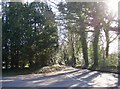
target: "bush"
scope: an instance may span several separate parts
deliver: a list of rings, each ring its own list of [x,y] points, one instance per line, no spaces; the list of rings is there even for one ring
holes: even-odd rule
[[[65,68],[63,67],[65,66],[55,65],[52,66],[46,66],[34,72],[38,74],[39,73],[46,73],[53,72],[60,71]]]

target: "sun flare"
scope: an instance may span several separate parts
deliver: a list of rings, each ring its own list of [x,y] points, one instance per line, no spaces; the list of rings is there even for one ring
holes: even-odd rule
[[[118,3],[120,0],[108,0],[105,2],[109,10],[112,14],[117,14],[118,12]]]

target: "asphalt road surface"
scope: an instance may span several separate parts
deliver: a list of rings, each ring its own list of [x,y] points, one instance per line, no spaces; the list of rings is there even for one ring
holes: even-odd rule
[[[21,75],[9,77],[3,77],[1,81],[0,79],[0,83],[2,83],[2,87],[114,87],[118,86],[118,82],[120,79],[117,74],[109,73],[103,73],[95,71],[85,70],[87,69],[81,70],[83,69],[77,69],[70,67],[68,68],[67,68],[62,71],[54,73],[44,74],[37,74]]]

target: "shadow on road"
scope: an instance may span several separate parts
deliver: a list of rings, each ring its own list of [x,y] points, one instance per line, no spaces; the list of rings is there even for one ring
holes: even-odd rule
[[[76,86],[81,87],[87,87],[85,86],[90,87],[91,87],[93,86],[88,83],[92,83],[91,80],[92,80],[98,76],[99,75],[101,74],[97,72],[97,73],[90,74],[92,75],[88,74],[92,72],[90,71],[86,71],[88,72],[83,72],[83,73],[76,76],[71,77],[67,78],[64,79],[64,80],[53,83],[47,86],[49,87],[53,87],[51,86],[58,87],[59,86],[64,87],[65,84],[67,87],[78,87]],[[85,77],[86,75],[91,75],[85,78],[82,77]],[[72,78],[72,82],[71,80]]]
[[[26,81],[31,81],[38,80],[42,80],[46,79],[53,78],[60,76],[64,76],[68,74],[74,73],[79,71],[81,70],[75,70],[73,71],[67,72],[58,74],[52,75],[47,75],[40,77],[35,78],[33,79],[34,78],[30,79],[26,79]]]
[[[82,71],[79,69],[76,70],[67,72],[66,72],[58,74],[53,75],[39,76],[27,79],[24,79],[18,82],[18,81],[7,81],[3,83],[4,87],[4,88],[1,89],[20,89],[22,88],[17,87],[9,88],[5,88],[5,85],[8,84],[12,84],[17,82],[17,84],[21,85],[22,87],[23,85],[22,89],[42,89],[42,88],[35,87],[35,88],[28,87],[24,88],[24,85],[32,86],[30,85],[31,84],[27,82],[31,82],[33,83],[32,84],[36,86],[36,85],[38,86],[40,84],[44,82],[45,84],[47,80],[51,79],[54,81],[50,81],[52,82],[48,84],[43,88],[47,89],[52,88],[50,89],[56,88],[54,89],[62,87],[62,89],[75,89],[71,87],[79,87],[79,89],[80,89],[81,86],[82,88],[85,87],[85,88],[86,89],[86,87],[90,87],[88,88],[89,89],[93,89],[93,88],[89,88],[92,87],[93,87],[93,84],[90,84],[95,82],[91,81],[100,75],[100,72],[97,72],[88,70]],[[58,79],[56,82],[55,79]],[[31,81],[35,81],[37,82],[33,82]],[[66,76],[68,77],[63,77]],[[72,76],[69,76],[70,75]],[[25,82],[22,82],[23,81]]]
[[[37,81],[42,80],[40,81],[47,79],[54,78],[60,76],[64,76],[68,74],[74,73],[79,71],[81,71],[77,69],[77,70],[67,72],[53,75],[39,76],[38,74],[38,77],[29,78],[25,79],[20,78],[18,79],[15,78],[19,76],[11,77],[9,77],[10,79],[8,80],[12,80],[13,81],[8,81],[7,82],[8,78],[8,77],[5,77],[1,80],[4,80],[6,82],[2,82],[3,85],[8,84],[14,82],[12,83],[16,83],[18,80],[27,81]],[[39,81],[38,83],[40,83]],[[26,75],[25,74],[25,76],[26,76]]]

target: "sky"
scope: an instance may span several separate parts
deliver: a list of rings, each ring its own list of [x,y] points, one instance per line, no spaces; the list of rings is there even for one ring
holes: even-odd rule
[[[107,3],[108,7],[113,14],[116,14],[117,19],[118,17],[118,3],[120,0],[107,0],[106,5]],[[117,39],[113,41],[110,45],[109,53],[119,52],[118,51],[118,37]],[[110,32],[110,35],[116,34],[114,32]],[[117,35],[112,36],[115,37]]]

